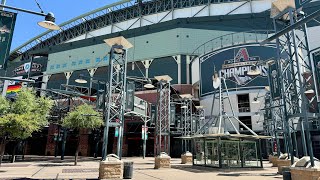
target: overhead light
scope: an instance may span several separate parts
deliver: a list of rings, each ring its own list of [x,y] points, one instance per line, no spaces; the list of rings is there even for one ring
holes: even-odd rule
[[[186,109],[188,107],[185,105],[180,107],[182,108],[180,109]]]
[[[258,100],[259,99],[255,97],[253,102],[251,103],[256,104],[260,103],[260,101]]]
[[[215,90],[216,89],[220,86],[221,82],[220,78],[219,77],[217,72],[215,72],[212,78],[213,82],[213,86]]]
[[[203,106],[195,106],[196,109],[203,109],[205,107]]]
[[[187,99],[192,99],[194,97],[190,94],[182,94],[178,96],[182,97],[180,98]]]
[[[51,13],[49,13],[45,16],[45,20],[40,22],[38,22],[38,25],[44,28],[52,30],[60,30],[60,27],[59,26],[55,24],[55,19],[54,14],[50,12]]]
[[[168,82],[172,81],[172,78],[168,75],[164,75],[160,76],[156,76],[154,77],[157,81],[161,82],[160,81]]]
[[[270,86],[265,86],[265,90],[268,91],[270,91]]]
[[[113,48],[116,53],[121,54],[123,53],[123,49],[128,49],[133,47],[133,45],[127,40],[122,36],[117,37],[108,39],[106,39],[104,40],[107,45]]]
[[[149,78],[147,84],[144,85],[144,88],[151,89],[155,87],[152,83],[150,79]]]
[[[315,93],[313,89],[309,89],[304,92],[306,94],[314,94]]]
[[[256,75],[260,75],[261,73],[261,71],[256,67],[258,66],[254,65],[252,66],[250,71],[248,71],[247,75],[256,76]]]
[[[86,84],[87,82],[87,80],[83,79],[84,75],[82,74],[80,74],[78,79],[77,79],[74,81],[80,84]]]

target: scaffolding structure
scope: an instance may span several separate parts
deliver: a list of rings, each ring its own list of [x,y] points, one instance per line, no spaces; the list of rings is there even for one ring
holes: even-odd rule
[[[310,132],[310,124],[318,119],[317,113],[319,112],[316,102],[319,102],[318,97],[318,91],[316,83],[309,83],[312,82],[316,82],[313,61],[310,55],[308,40],[307,28],[306,23],[297,23],[305,18],[304,14],[299,11],[289,7],[287,10],[283,11],[273,19],[276,34],[285,29],[291,26],[295,26],[276,38],[278,57],[277,63],[279,76],[280,74],[281,99],[283,107],[284,130],[288,141],[284,143],[288,147],[287,152],[290,152],[291,156],[291,161],[293,164],[293,147],[291,135],[292,129],[294,132],[294,125],[296,122],[302,134],[303,155],[310,155],[312,167],[314,166],[312,142]]]
[[[159,81],[157,89],[157,104],[156,109],[157,107],[156,114],[155,130],[154,151],[154,155],[156,156],[163,152],[170,154],[170,80],[159,79]]]
[[[103,148],[102,155],[103,159],[105,158],[107,153],[108,137],[109,127],[119,127],[119,135],[117,143],[117,154],[121,159],[122,155],[123,132],[124,124],[125,103],[126,97],[126,86],[127,56],[127,49],[122,48],[119,53],[119,45],[113,45],[110,50],[110,57],[108,75],[107,81],[108,83],[106,90],[106,95],[105,118],[104,135]]]

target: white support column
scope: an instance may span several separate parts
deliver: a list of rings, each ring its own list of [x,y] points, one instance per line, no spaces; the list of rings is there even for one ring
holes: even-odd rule
[[[178,65],[178,84],[181,84],[181,55],[175,55],[177,56],[172,56],[176,61]]]
[[[186,74],[187,84],[190,84],[190,68],[191,58],[188,54],[186,57]]]
[[[146,60],[141,62],[144,64],[145,70],[145,77],[148,78],[149,78],[149,68],[151,64],[153,61],[153,59],[149,59],[151,60]]]
[[[69,80],[73,72],[73,71],[69,72],[66,72],[64,73],[66,77],[66,81],[67,79],[66,84],[67,85],[69,85]],[[67,86],[66,89],[67,90],[68,90]]]
[[[91,94],[92,84],[92,80],[95,73],[97,69],[98,68],[90,68],[92,69],[87,69],[89,73],[90,77],[89,88],[88,93],[89,97]]]
[[[42,77],[42,81],[43,83],[41,85],[41,90],[43,90],[47,89],[48,82],[51,76],[52,75],[45,75]],[[40,91],[40,96],[44,96],[45,95],[45,91]]]

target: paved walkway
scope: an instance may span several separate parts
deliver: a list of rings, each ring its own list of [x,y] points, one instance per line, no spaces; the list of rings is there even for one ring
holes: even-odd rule
[[[172,168],[168,169],[154,169],[154,158],[149,157],[145,159],[135,157],[133,158],[124,158],[124,160],[129,160],[134,162],[134,166],[133,179],[138,180],[200,180],[204,179],[225,180],[271,180],[282,179],[282,176],[276,174],[278,168],[272,168],[270,163],[264,162],[264,169],[240,169],[236,170],[232,169],[220,170],[212,168],[208,168],[189,165],[180,165],[180,159],[171,159]],[[27,158],[27,160],[23,162],[9,163],[4,163],[0,168],[0,179],[22,179],[26,178],[35,179],[97,179],[98,177],[99,160],[91,158],[81,158],[77,166],[73,166],[73,157],[66,157],[66,160],[62,161],[57,158],[51,157],[38,157],[37,159],[33,158]]]

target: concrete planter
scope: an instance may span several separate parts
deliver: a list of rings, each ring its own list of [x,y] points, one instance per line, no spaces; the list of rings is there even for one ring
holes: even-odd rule
[[[193,157],[192,153],[188,152],[187,152],[181,155],[181,164],[183,164],[192,163],[193,159]]]
[[[320,180],[320,169],[311,168],[297,167],[290,167],[291,175],[292,180]]]
[[[117,158],[112,156],[107,156],[107,158],[105,161],[101,161],[100,163],[99,170],[99,179],[122,179],[123,173],[123,162]]]
[[[278,156],[272,156],[271,155],[270,160],[272,164],[272,167],[277,167],[277,164]]]
[[[156,157],[155,158],[155,167],[154,167],[155,169],[164,168],[171,168],[171,164],[170,163],[171,157],[167,155],[163,154],[160,155]]]
[[[291,160],[289,160],[277,159],[278,173],[281,174],[282,174],[283,167],[287,167],[291,166]]]

